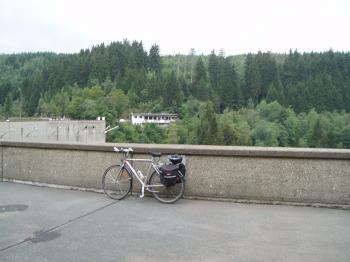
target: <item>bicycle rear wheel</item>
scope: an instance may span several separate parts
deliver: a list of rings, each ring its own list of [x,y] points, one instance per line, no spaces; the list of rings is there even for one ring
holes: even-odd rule
[[[112,165],[106,169],[102,177],[102,186],[104,193],[108,196],[113,199],[120,200],[124,198],[130,191],[132,184],[132,176],[129,172],[125,167],[121,167],[121,165]]]
[[[160,180],[160,176],[155,170],[150,177],[149,182],[149,184],[151,187],[152,192],[155,198],[162,203],[167,203],[169,204],[174,203],[179,200],[182,196],[184,192],[185,186],[185,182],[183,178],[179,176],[180,182],[172,186],[168,186],[168,187],[163,185]]]

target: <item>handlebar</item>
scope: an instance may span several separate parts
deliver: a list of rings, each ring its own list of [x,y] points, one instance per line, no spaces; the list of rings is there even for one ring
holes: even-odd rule
[[[112,149],[116,152],[121,152],[126,153],[133,152],[133,149],[131,148],[119,148],[115,147]]]
[[[126,156],[130,153],[134,152],[135,151],[131,148],[118,148],[115,146],[114,145],[113,150],[118,153],[121,152],[125,154]],[[162,153],[158,152],[148,152],[148,154],[152,156],[154,158],[160,158],[162,155]]]

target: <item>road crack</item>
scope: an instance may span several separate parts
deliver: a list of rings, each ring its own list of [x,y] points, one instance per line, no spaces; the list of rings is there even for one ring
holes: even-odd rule
[[[103,206],[88,212],[84,214],[69,220],[59,225],[50,228],[46,230],[42,230],[34,232],[33,235],[28,237],[23,240],[3,248],[0,248],[0,252],[2,252],[19,246],[25,243],[29,242],[34,243],[51,240],[58,237],[60,235],[57,233],[52,233],[66,226],[84,218],[91,215],[96,213],[102,210],[119,202],[120,201],[115,201]]]

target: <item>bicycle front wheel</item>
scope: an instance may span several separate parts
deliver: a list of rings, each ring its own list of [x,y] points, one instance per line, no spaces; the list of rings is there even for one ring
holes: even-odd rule
[[[184,192],[185,186],[185,182],[183,178],[179,176],[179,182],[172,186],[165,186],[161,183],[160,176],[155,170],[150,177],[149,182],[149,184],[151,187],[152,192],[155,198],[162,203],[169,203],[167,204],[173,203],[179,200],[182,196]]]
[[[102,187],[105,194],[111,198],[116,200],[120,200],[124,198],[130,191],[132,184],[132,176],[129,172],[125,167],[121,167],[121,165],[113,165],[109,167],[105,170],[105,171],[102,178]]]

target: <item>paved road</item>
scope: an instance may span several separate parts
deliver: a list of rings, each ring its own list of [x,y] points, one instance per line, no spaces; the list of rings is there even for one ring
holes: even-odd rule
[[[111,201],[101,194],[30,186],[10,183],[0,183],[0,261],[175,261],[309,261],[341,261],[350,262],[350,211],[316,208],[242,204],[188,200],[181,200],[173,205],[160,204],[153,198],[140,199],[134,196],[118,202]]]

